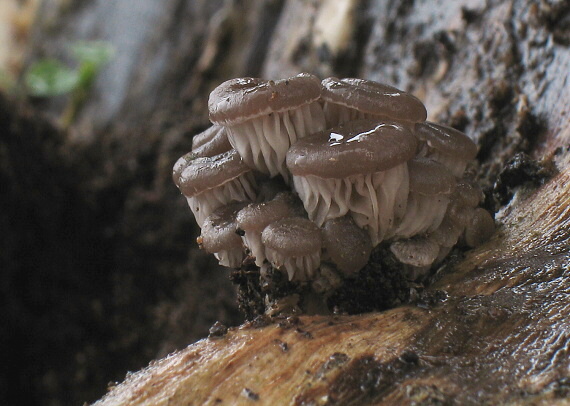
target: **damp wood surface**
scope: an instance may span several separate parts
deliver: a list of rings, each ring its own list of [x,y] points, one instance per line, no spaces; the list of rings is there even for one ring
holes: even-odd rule
[[[419,404],[562,404],[568,396],[568,229],[568,170],[570,138],[570,5],[559,0],[371,0],[367,1],[245,0],[138,0],[136,10],[126,1],[7,1],[39,5],[39,18],[32,24],[15,22],[21,33],[9,46],[11,71],[43,58],[53,57],[73,66],[67,47],[76,40],[103,40],[113,45],[116,55],[97,78],[88,99],[68,131],[62,134],[42,118],[46,115],[55,121],[65,108],[66,97],[32,101],[32,108],[22,108],[9,97],[0,96],[0,180],[2,187],[0,226],[7,237],[0,242],[3,341],[8,368],[1,372],[0,402],[7,404],[62,405],[94,402],[107,392],[107,382],[119,382],[100,404],[199,404],[198,399],[217,404],[211,394],[228,390],[221,403],[280,404],[278,387],[293,388],[283,377],[299,383],[286,398],[292,404],[354,403]],[[479,144],[477,177],[489,197],[504,168],[514,170],[499,207],[488,201],[487,209],[501,209],[501,226],[492,241],[472,252],[460,263],[440,274],[421,302],[382,313],[328,318],[300,317],[300,325],[232,328],[224,338],[198,341],[216,320],[235,326],[242,322],[228,273],[198,249],[194,241],[199,232],[187,207],[171,180],[172,164],[191,148],[191,137],[208,126],[207,94],[224,80],[241,76],[286,77],[305,71],[321,76],[359,77],[387,83],[417,95],[427,106],[430,119],[462,130]],[[551,165],[560,172],[546,183],[509,163],[519,153],[527,154],[539,167]],[[333,20],[340,30],[330,30],[325,22]],[[347,343],[334,338],[339,330]]]
[[[306,316],[295,319],[282,319],[262,328],[248,325],[232,329],[223,337],[204,339],[128,377],[125,382],[114,388],[97,405],[123,405],[249,404],[252,396],[261,404],[317,405],[322,404],[507,404],[570,404],[569,370],[570,332],[570,167],[566,165],[563,171],[512,211],[491,241],[473,251],[450,273],[426,290],[433,300],[386,311],[355,316]]]

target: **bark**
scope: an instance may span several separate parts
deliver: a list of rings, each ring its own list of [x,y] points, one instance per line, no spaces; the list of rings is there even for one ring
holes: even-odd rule
[[[560,403],[568,393],[568,258],[568,146],[570,142],[568,75],[570,68],[570,8],[565,2],[552,0],[441,1],[300,1],[140,1],[135,11],[124,1],[62,3],[44,0],[29,59],[45,55],[65,57],[65,39],[104,39],[114,44],[118,54],[98,79],[89,99],[63,142],[67,165],[78,174],[68,185],[80,194],[79,212],[95,221],[83,223],[94,232],[99,260],[92,270],[102,276],[99,294],[83,286],[103,307],[85,306],[88,323],[69,347],[69,368],[85,372],[74,377],[75,391],[63,385],[66,373],[51,373],[46,361],[36,374],[37,395],[56,404],[92,400],[102,393],[102,384],[205,335],[208,327],[216,318],[233,325],[239,320],[227,305],[233,298],[225,273],[192,249],[197,229],[191,225],[191,215],[169,180],[172,162],[189,149],[192,135],[207,125],[207,93],[224,79],[246,75],[278,78],[306,70],[320,75],[357,76],[386,82],[416,94],[425,102],[431,119],[465,130],[480,146],[478,176],[487,193],[486,208],[500,211],[500,228],[491,243],[469,253],[463,261],[440,272],[417,304],[362,316],[305,317],[263,327],[244,326],[217,340],[202,340],[132,376],[111,391],[101,404],[178,404],[258,400],[262,403],[324,404],[439,403]],[[61,98],[41,105],[55,118],[61,113],[66,100]],[[91,328],[101,339],[89,345],[81,344]],[[551,167],[561,172],[542,186]],[[94,254],[88,251],[75,262],[90,261]],[[510,161],[519,152],[533,158]],[[86,237],[76,245],[93,244]],[[65,337],[55,347],[65,348]],[[14,158],[19,151],[7,148]]]

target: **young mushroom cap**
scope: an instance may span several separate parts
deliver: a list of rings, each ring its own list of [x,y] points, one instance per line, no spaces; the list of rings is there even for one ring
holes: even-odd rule
[[[412,239],[402,240],[394,242],[390,245],[390,249],[399,261],[405,264],[421,268],[431,266],[437,257],[439,252],[439,245],[430,239],[422,237]]]
[[[301,73],[291,78],[274,81],[257,78],[238,78],[229,80],[223,83],[211,92],[208,103],[210,120],[214,123],[224,125],[230,125],[240,123],[256,117],[295,108],[317,100],[321,94],[321,83],[316,76],[305,73]]]
[[[180,176],[175,181],[181,192],[187,197],[191,197],[213,188],[221,185],[251,170],[243,161],[237,152],[238,151],[232,150],[210,157],[198,157],[186,155],[180,159],[184,160],[179,164],[180,160],[175,165],[175,172],[179,172]]]
[[[203,132],[196,135],[193,139],[192,150],[177,160],[173,168],[173,174],[172,176],[175,183],[178,187],[180,177],[184,169],[193,161],[197,158],[204,157],[210,157],[224,153],[232,149],[231,145],[228,140],[225,128],[220,126],[212,126]]]
[[[423,195],[452,194],[456,187],[456,180],[452,173],[441,164],[433,160],[422,158],[416,158],[408,162],[409,180],[409,184],[410,192],[418,193]]]
[[[421,140],[426,142],[431,147],[444,153],[456,156],[465,161],[469,161],[475,158],[477,151],[477,146],[466,134],[454,128],[431,122],[423,122],[415,124],[415,135]]]
[[[457,183],[455,194],[459,202],[464,206],[473,208],[478,206],[482,202],[484,198],[484,194],[478,185],[471,181],[466,179],[460,179]]]
[[[208,157],[220,154],[228,151],[232,149],[232,147],[228,139],[225,127],[214,125],[193,137],[192,144],[192,152],[198,157]]]
[[[350,216],[345,216],[328,220],[322,226],[323,244],[326,249],[328,254],[339,270],[349,274],[357,272],[367,264],[373,247],[369,234],[358,226]]]
[[[299,217],[290,217],[273,222],[264,229],[262,235],[262,242],[265,247],[266,256],[273,266],[279,269],[286,271],[290,280],[304,281],[312,279],[315,274],[315,270],[320,266],[322,243],[321,230],[312,222],[307,219]]]
[[[468,246],[475,247],[488,240],[495,231],[495,224],[491,215],[483,208],[476,208],[473,215],[471,222],[465,229],[465,241]]]
[[[477,145],[463,133],[453,128],[429,122],[423,123],[416,123],[414,132],[420,141],[420,148],[419,155],[426,156],[443,164],[458,178],[462,177],[468,163],[475,158],[477,151]]]
[[[392,168],[412,158],[415,154],[417,143],[416,139],[407,129],[395,122],[379,122],[375,120],[358,120],[346,123],[304,138],[292,146],[287,153],[287,166],[292,174],[301,176],[312,175],[322,178],[342,178],[352,175],[379,172]]]
[[[409,194],[407,202],[405,215],[402,216],[401,221],[394,230],[394,236],[408,238],[421,233],[435,231],[440,225],[447,211],[450,200],[456,186],[456,180],[452,173],[440,163],[424,158],[416,158],[407,162],[409,181]]]
[[[262,232],[267,225],[283,218],[295,216],[301,216],[304,214],[301,203],[296,196],[289,192],[281,192],[271,201],[259,203],[252,203],[240,210],[236,217],[236,222],[240,233],[243,232],[242,238],[245,246],[249,248],[251,256],[255,257],[255,261],[258,266],[262,266],[265,260],[265,249],[263,245],[261,236]]]
[[[236,223],[235,218],[238,211],[243,208],[246,203],[240,202],[220,207],[210,214],[203,222],[202,227],[201,235],[198,239],[200,248],[209,253],[213,253],[219,260],[220,265],[233,268],[239,268],[243,262],[244,252],[241,239],[236,232]]]
[[[322,80],[323,89],[322,94],[322,99],[327,102],[348,107],[359,111],[363,113],[395,120],[399,121],[414,122],[420,122],[425,120],[427,116],[427,112],[425,107],[421,101],[414,96],[391,86],[368,80],[349,78],[340,79],[332,77]]]
[[[300,257],[308,255],[320,250],[322,246],[322,242],[321,231],[314,223],[307,219],[299,217],[289,217],[274,222],[268,225],[262,232],[262,241],[266,247],[276,250],[284,256],[293,257]]]
[[[217,209],[206,218],[202,226],[200,241],[200,248],[209,253],[215,253],[226,250],[235,249],[242,249],[242,240],[236,232],[237,227],[236,220],[236,214],[248,203],[242,202],[238,202],[221,207]]]
[[[291,192],[282,192],[277,194],[273,200],[266,202],[249,204],[237,213],[236,221],[238,226],[241,230],[261,233],[266,226],[282,218],[302,215],[302,207],[296,197]]]
[[[174,168],[174,181],[187,200],[200,228],[208,215],[218,208],[234,201],[254,201],[256,197],[256,181],[253,171],[245,164],[235,150],[230,151],[211,157],[202,157],[186,156],[181,158]]]

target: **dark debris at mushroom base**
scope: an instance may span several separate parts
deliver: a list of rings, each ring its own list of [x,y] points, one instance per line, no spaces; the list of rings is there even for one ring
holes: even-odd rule
[[[230,277],[238,289],[238,307],[248,321],[266,315],[266,307],[275,314],[306,313],[355,314],[388,309],[411,301],[422,302],[423,296],[417,293],[423,291],[423,285],[409,282],[402,274],[401,265],[390,251],[387,244],[380,244],[372,253],[368,264],[354,276],[343,278],[337,289],[331,292],[323,302],[315,303],[318,297],[309,285],[289,281],[286,274],[270,266],[267,274],[262,277],[258,268],[252,263],[232,272]]]

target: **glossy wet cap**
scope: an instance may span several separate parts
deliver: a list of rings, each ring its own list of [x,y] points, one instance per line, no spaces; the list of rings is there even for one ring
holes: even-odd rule
[[[199,157],[204,157],[217,155],[230,150],[232,147],[227,136],[226,128],[222,126],[214,125],[194,136],[192,142],[192,152]]]
[[[235,220],[237,212],[247,204],[242,202],[227,205],[217,209],[206,218],[202,226],[200,239],[200,247],[209,253],[216,253],[222,251],[228,251],[232,249],[238,249],[242,247],[242,240],[236,232],[236,222]]]
[[[256,78],[238,78],[229,80],[223,83],[211,92],[208,103],[210,120],[215,124],[226,125],[237,124],[262,115],[293,109],[319,99],[321,94],[321,82],[316,76],[305,73],[301,73],[291,78],[273,81]]]
[[[422,158],[416,158],[408,162],[409,185],[410,191],[426,195],[450,194],[456,189],[456,180],[452,173],[443,165],[433,160]]]
[[[369,259],[372,249],[372,243],[368,232],[357,226],[351,216],[344,216],[337,218],[331,219],[325,222],[322,229],[323,240],[323,244],[332,260],[336,264],[337,268],[347,273],[353,273],[358,271],[366,265]]]
[[[346,106],[360,111],[365,113],[377,115],[392,119],[413,122],[418,122],[425,121],[427,114],[426,108],[421,101],[414,96],[391,86],[368,80],[352,78],[339,79],[332,77],[322,80],[323,89],[322,94],[322,99],[332,103]]]
[[[237,152],[233,149],[224,153],[211,157],[195,157],[195,155],[188,154],[179,159],[174,167],[174,174],[179,173],[179,176],[174,178],[176,184],[185,196],[191,197],[207,190],[221,185],[251,170],[243,161]]]
[[[321,231],[317,225],[311,221],[307,219],[299,217],[289,217],[269,224],[262,232],[262,241],[265,246],[278,252],[282,255],[290,257],[300,257],[313,254],[321,249],[322,243]]]
[[[238,226],[241,230],[261,233],[267,225],[280,219],[297,215],[301,215],[300,210],[303,206],[291,192],[281,192],[271,201],[259,203],[252,203],[243,208],[237,215],[236,220]]]
[[[430,146],[437,150],[450,155],[454,155],[463,160],[468,161],[474,159],[477,153],[477,146],[467,135],[453,128],[430,122],[415,124],[415,133],[418,139],[425,141]]]
[[[372,173],[386,170],[394,167],[412,158],[416,153],[417,141],[410,131],[395,122],[380,122],[376,120],[357,120],[311,135],[300,140],[289,149],[286,160],[287,166],[292,174],[301,176],[312,175],[324,178],[343,178],[351,175]]]

